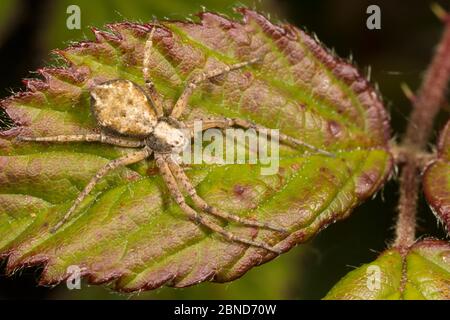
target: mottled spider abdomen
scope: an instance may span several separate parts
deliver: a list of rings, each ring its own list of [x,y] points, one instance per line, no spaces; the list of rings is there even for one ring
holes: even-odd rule
[[[99,126],[108,130],[129,136],[138,137],[145,137],[152,133],[157,123],[157,117],[155,112],[150,103],[149,99],[141,87],[129,80],[118,79],[103,83],[93,88],[91,92],[92,101],[91,102],[93,112],[98,122]]]

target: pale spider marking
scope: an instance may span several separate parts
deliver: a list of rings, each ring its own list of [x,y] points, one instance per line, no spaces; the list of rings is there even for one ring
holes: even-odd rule
[[[53,234],[69,220],[80,204],[89,194],[100,180],[114,169],[136,163],[149,158],[153,154],[157,166],[170,194],[186,216],[191,220],[206,227],[222,236],[227,240],[261,248],[277,254],[282,253],[278,249],[264,242],[245,238],[228,231],[207,216],[211,215],[252,227],[263,228],[285,234],[289,231],[279,226],[238,216],[209,205],[199,195],[182,168],[174,159],[181,152],[188,141],[195,135],[193,121],[178,120],[187,107],[189,99],[198,85],[207,80],[243,68],[260,60],[259,58],[224,66],[197,74],[186,83],[183,91],[169,114],[165,115],[161,103],[150,76],[149,64],[154,32],[157,27],[153,26],[145,43],[142,73],[146,84],[144,88],[129,80],[117,79],[105,82],[94,87],[91,91],[91,107],[101,133],[97,134],[49,136],[45,137],[32,137],[18,136],[20,141],[49,142],[98,142],[123,147],[140,149],[111,161],[101,168],[77,197],[71,207],[60,221],[50,229]],[[270,133],[270,130],[243,119],[217,118],[217,119],[203,119],[203,130],[210,128],[225,129],[231,127],[252,128],[258,132],[262,130]],[[295,146],[303,146],[325,156],[335,156],[331,153],[320,149],[305,142],[280,133],[278,138],[281,142]],[[187,204],[182,189],[191,197],[197,210]],[[190,136],[185,134],[184,128],[189,129]]]

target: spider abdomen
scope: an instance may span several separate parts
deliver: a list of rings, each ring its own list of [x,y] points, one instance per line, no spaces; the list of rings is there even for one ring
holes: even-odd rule
[[[143,89],[132,81],[121,79],[104,82],[91,90],[91,103],[93,112],[100,127],[124,135],[136,137],[145,137],[152,133],[158,121],[156,114],[152,107],[148,98]]]

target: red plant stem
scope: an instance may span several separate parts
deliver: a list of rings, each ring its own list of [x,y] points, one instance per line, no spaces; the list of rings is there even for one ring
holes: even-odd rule
[[[425,77],[413,103],[413,109],[402,145],[407,151],[405,155],[405,163],[400,178],[400,189],[399,212],[396,228],[396,238],[394,242],[394,246],[405,250],[414,243],[415,238],[417,203],[419,188],[419,179],[420,161],[416,158],[415,153],[424,151],[433,128],[434,119],[444,102],[447,85],[450,79],[450,18],[445,18],[445,29],[432,61],[426,72]]]

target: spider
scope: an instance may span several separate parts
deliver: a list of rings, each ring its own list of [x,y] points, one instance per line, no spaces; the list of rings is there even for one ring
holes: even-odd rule
[[[157,26],[153,26],[145,43],[142,73],[145,81],[144,87],[126,79],[117,79],[108,81],[95,86],[90,90],[91,102],[91,109],[101,133],[95,134],[46,136],[47,137],[18,137],[22,141],[47,142],[63,143],[70,142],[96,142],[137,149],[138,150],[111,161],[100,169],[80,193],[64,216],[50,231],[54,233],[69,220],[80,204],[88,195],[100,180],[114,169],[139,162],[153,156],[157,167],[173,199],[188,218],[197,224],[202,225],[219,234],[230,241],[261,248],[280,255],[280,251],[264,242],[241,237],[225,229],[208,216],[209,215],[236,222],[248,226],[268,229],[285,234],[289,231],[271,223],[257,221],[238,216],[209,205],[197,193],[195,188],[186,175],[183,168],[174,160],[174,156],[179,154],[188,142],[197,132],[194,132],[194,121],[184,121],[178,120],[188,104],[189,98],[200,83],[255,63],[261,59],[252,59],[247,61],[225,66],[198,74],[187,82],[183,91],[167,116],[165,115],[149,73],[150,54],[153,44],[153,34]],[[246,129],[252,128],[257,132],[265,128],[239,118],[210,118],[202,120],[202,129],[215,128],[223,129],[236,126]],[[279,141],[295,146],[302,146],[327,156],[333,156],[332,154],[279,132]],[[192,199],[194,206],[188,205],[185,199],[184,192]]]

